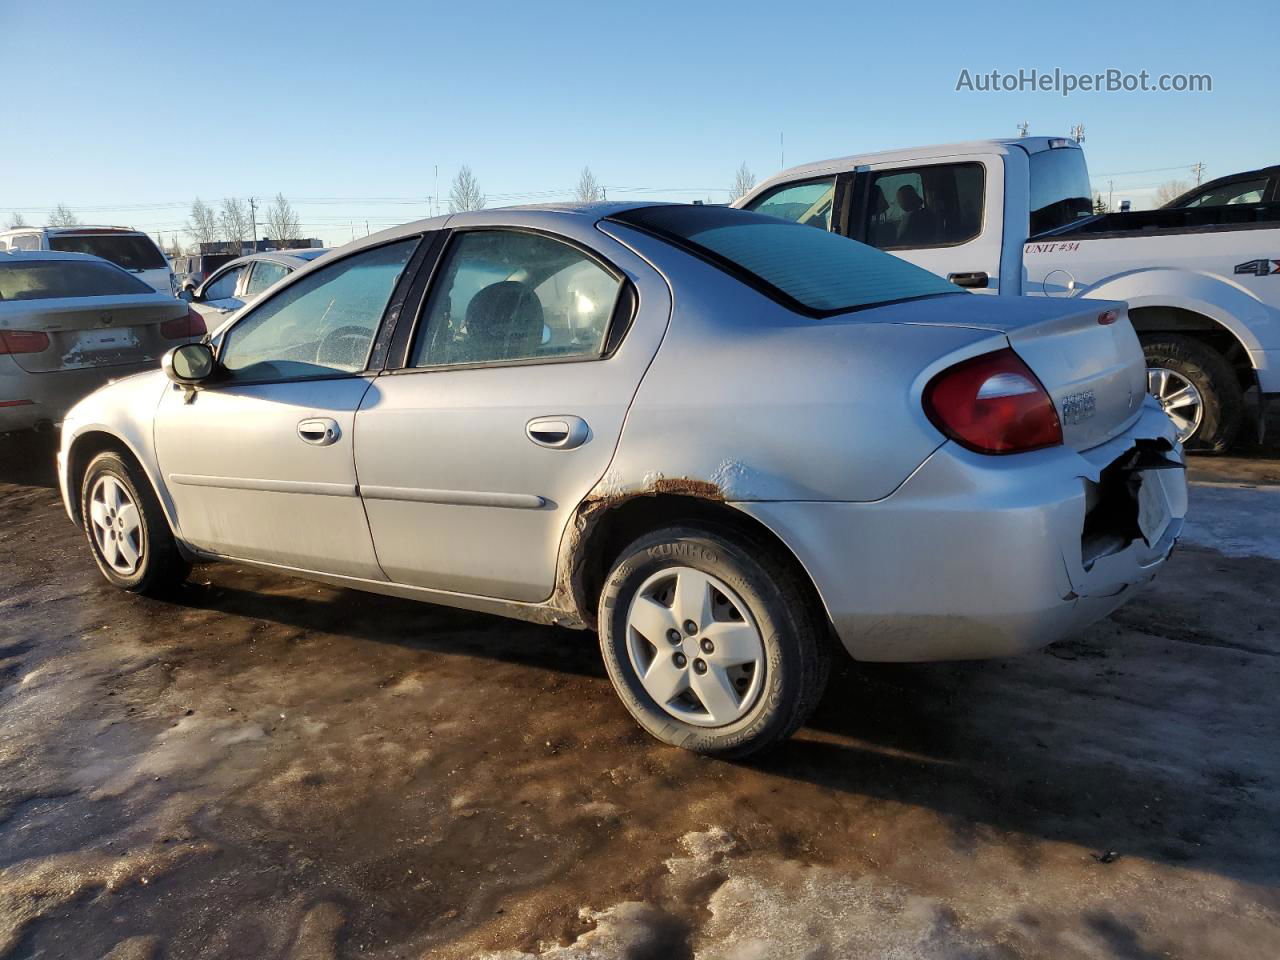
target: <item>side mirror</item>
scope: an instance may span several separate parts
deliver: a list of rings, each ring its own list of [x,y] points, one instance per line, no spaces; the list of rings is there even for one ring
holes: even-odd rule
[[[188,287],[184,287],[177,294],[178,299],[182,300],[189,303],[195,300],[195,293],[193,289]]]
[[[171,381],[184,386],[194,386],[208,379],[213,374],[216,364],[212,348],[206,343],[193,342],[180,345],[169,350],[162,358],[161,365],[164,372]]]

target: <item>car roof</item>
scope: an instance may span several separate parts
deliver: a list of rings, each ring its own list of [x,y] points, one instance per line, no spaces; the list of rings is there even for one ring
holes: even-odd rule
[[[228,267],[237,266],[259,261],[276,261],[295,268],[299,267],[329,252],[331,248],[300,248],[296,250],[264,251],[257,252],[232,259],[220,265],[217,269],[221,271]]]
[[[0,251],[0,255],[18,259],[33,260],[62,261],[88,261],[105,263],[116,266],[104,258],[93,255],[81,253],[46,250],[9,250]]]
[[[77,224],[73,226],[46,226],[26,225],[8,228],[4,231],[0,231],[0,235],[10,233],[43,232],[50,234],[80,234],[91,235],[97,233],[107,233],[141,235],[150,236],[143,231],[124,226],[112,225]]]

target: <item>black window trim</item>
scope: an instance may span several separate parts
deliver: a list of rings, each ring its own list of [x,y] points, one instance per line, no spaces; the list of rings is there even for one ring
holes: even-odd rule
[[[424,252],[426,232],[392,238],[380,243],[360,248],[336,260],[324,264],[322,270],[371,251],[411,240],[418,241],[375,327],[364,367],[355,371],[343,371],[299,377],[280,377],[260,379],[248,379],[232,378],[225,375],[200,387],[205,388],[237,387],[361,378],[379,373],[385,360],[385,349],[376,367],[373,361],[379,342],[379,336],[416,259]],[[250,305],[224,330],[215,348],[215,359],[220,364],[222,351],[230,334],[259,308],[263,307],[283,291],[276,291],[269,297],[261,298]],[[293,271],[290,278],[301,271]]]
[[[639,293],[629,276],[600,253],[578,240],[550,230],[524,225],[484,224],[442,230],[439,247],[432,263],[425,270],[411,323],[403,324],[405,334],[396,336],[390,359],[382,372],[390,376],[506,367],[589,362],[611,359],[625,338],[639,310]],[[478,232],[524,233],[543,237],[564,244],[585,255],[616,280],[618,286],[600,353],[586,355],[568,355],[415,366],[410,362],[419,336],[426,332],[427,312],[440,275],[458,236]],[[619,317],[622,306],[629,306],[625,320]],[[621,333],[615,336],[615,327],[621,327]]]
[[[851,238],[885,252],[945,249],[957,247],[974,242],[986,233],[989,174],[987,163],[979,158],[962,160],[948,160],[860,171],[857,176],[862,183],[854,188],[859,200],[855,205],[856,222],[851,216],[851,223],[856,223],[857,236],[848,233]],[[982,167],[982,192],[978,230],[961,241],[949,243],[902,245],[876,247],[867,241],[868,211],[871,187],[876,177],[897,172],[904,172],[931,167],[954,167],[968,165]]]
[[[625,217],[632,211],[622,211],[606,220],[651,236],[715,267],[741,283],[794,313],[814,319],[823,319],[896,304],[967,293],[958,287],[954,292],[948,291],[897,298],[852,306],[829,309],[812,308],[734,262],[685,238],[667,231],[632,222]],[[816,229],[797,222],[750,211],[743,211],[801,229]],[[684,206],[681,204],[666,204],[660,206]],[[644,206],[636,210],[653,209]]]

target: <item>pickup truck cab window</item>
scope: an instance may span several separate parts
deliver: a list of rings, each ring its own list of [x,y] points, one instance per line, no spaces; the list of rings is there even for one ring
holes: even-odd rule
[[[824,229],[830,230],[835,190],[835,176],[804,182],[784,185],[761,195],[747,204],[745,208],[754,212]]]
[[[977,236],[982,228],[985,187],[984,169],[980,163],[955,163],[882,170],[872,175],[867,213],[866,243],[886,250],[959,245]]]
[[[1073,148],[1057,148],[1031,154],[1028,161],[1030,197],[1029,236],[1035,236],[1046,231],[1055,229],[1093,215],[1091,186],[1083,151]]]

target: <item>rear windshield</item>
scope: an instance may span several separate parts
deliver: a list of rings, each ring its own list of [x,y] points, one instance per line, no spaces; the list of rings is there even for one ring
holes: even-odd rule
[[[135,277],[110,265],[98,262],[42,260],[23,262],[0,262],[0,301],[36,300],[57,298],[106,296],[145,293],[154,293],[153,288]]]
[[[118,234],[110,235],[76,235],[56,234],[49,237],[50,248],[57,251],[83,253],[99,256],[128,270],[166,269],[167,264],[154,242],[145,235]]]
[[[1029,235],[1032,236],[1067,225],[1078,219],[1093,215],[1090,181],[1083,151],[1077,148],[1068,147],[1041,151],[1030,155],[1030,206]]]
[[[670,205],[639,208],[615,216],[616,221],[638,226],[699,255],[792,308],[813,315],[828,315],[881,304],[936,295],[963,294],[955,285],[913,264],[836,234],[768,216],[723,207]]]

